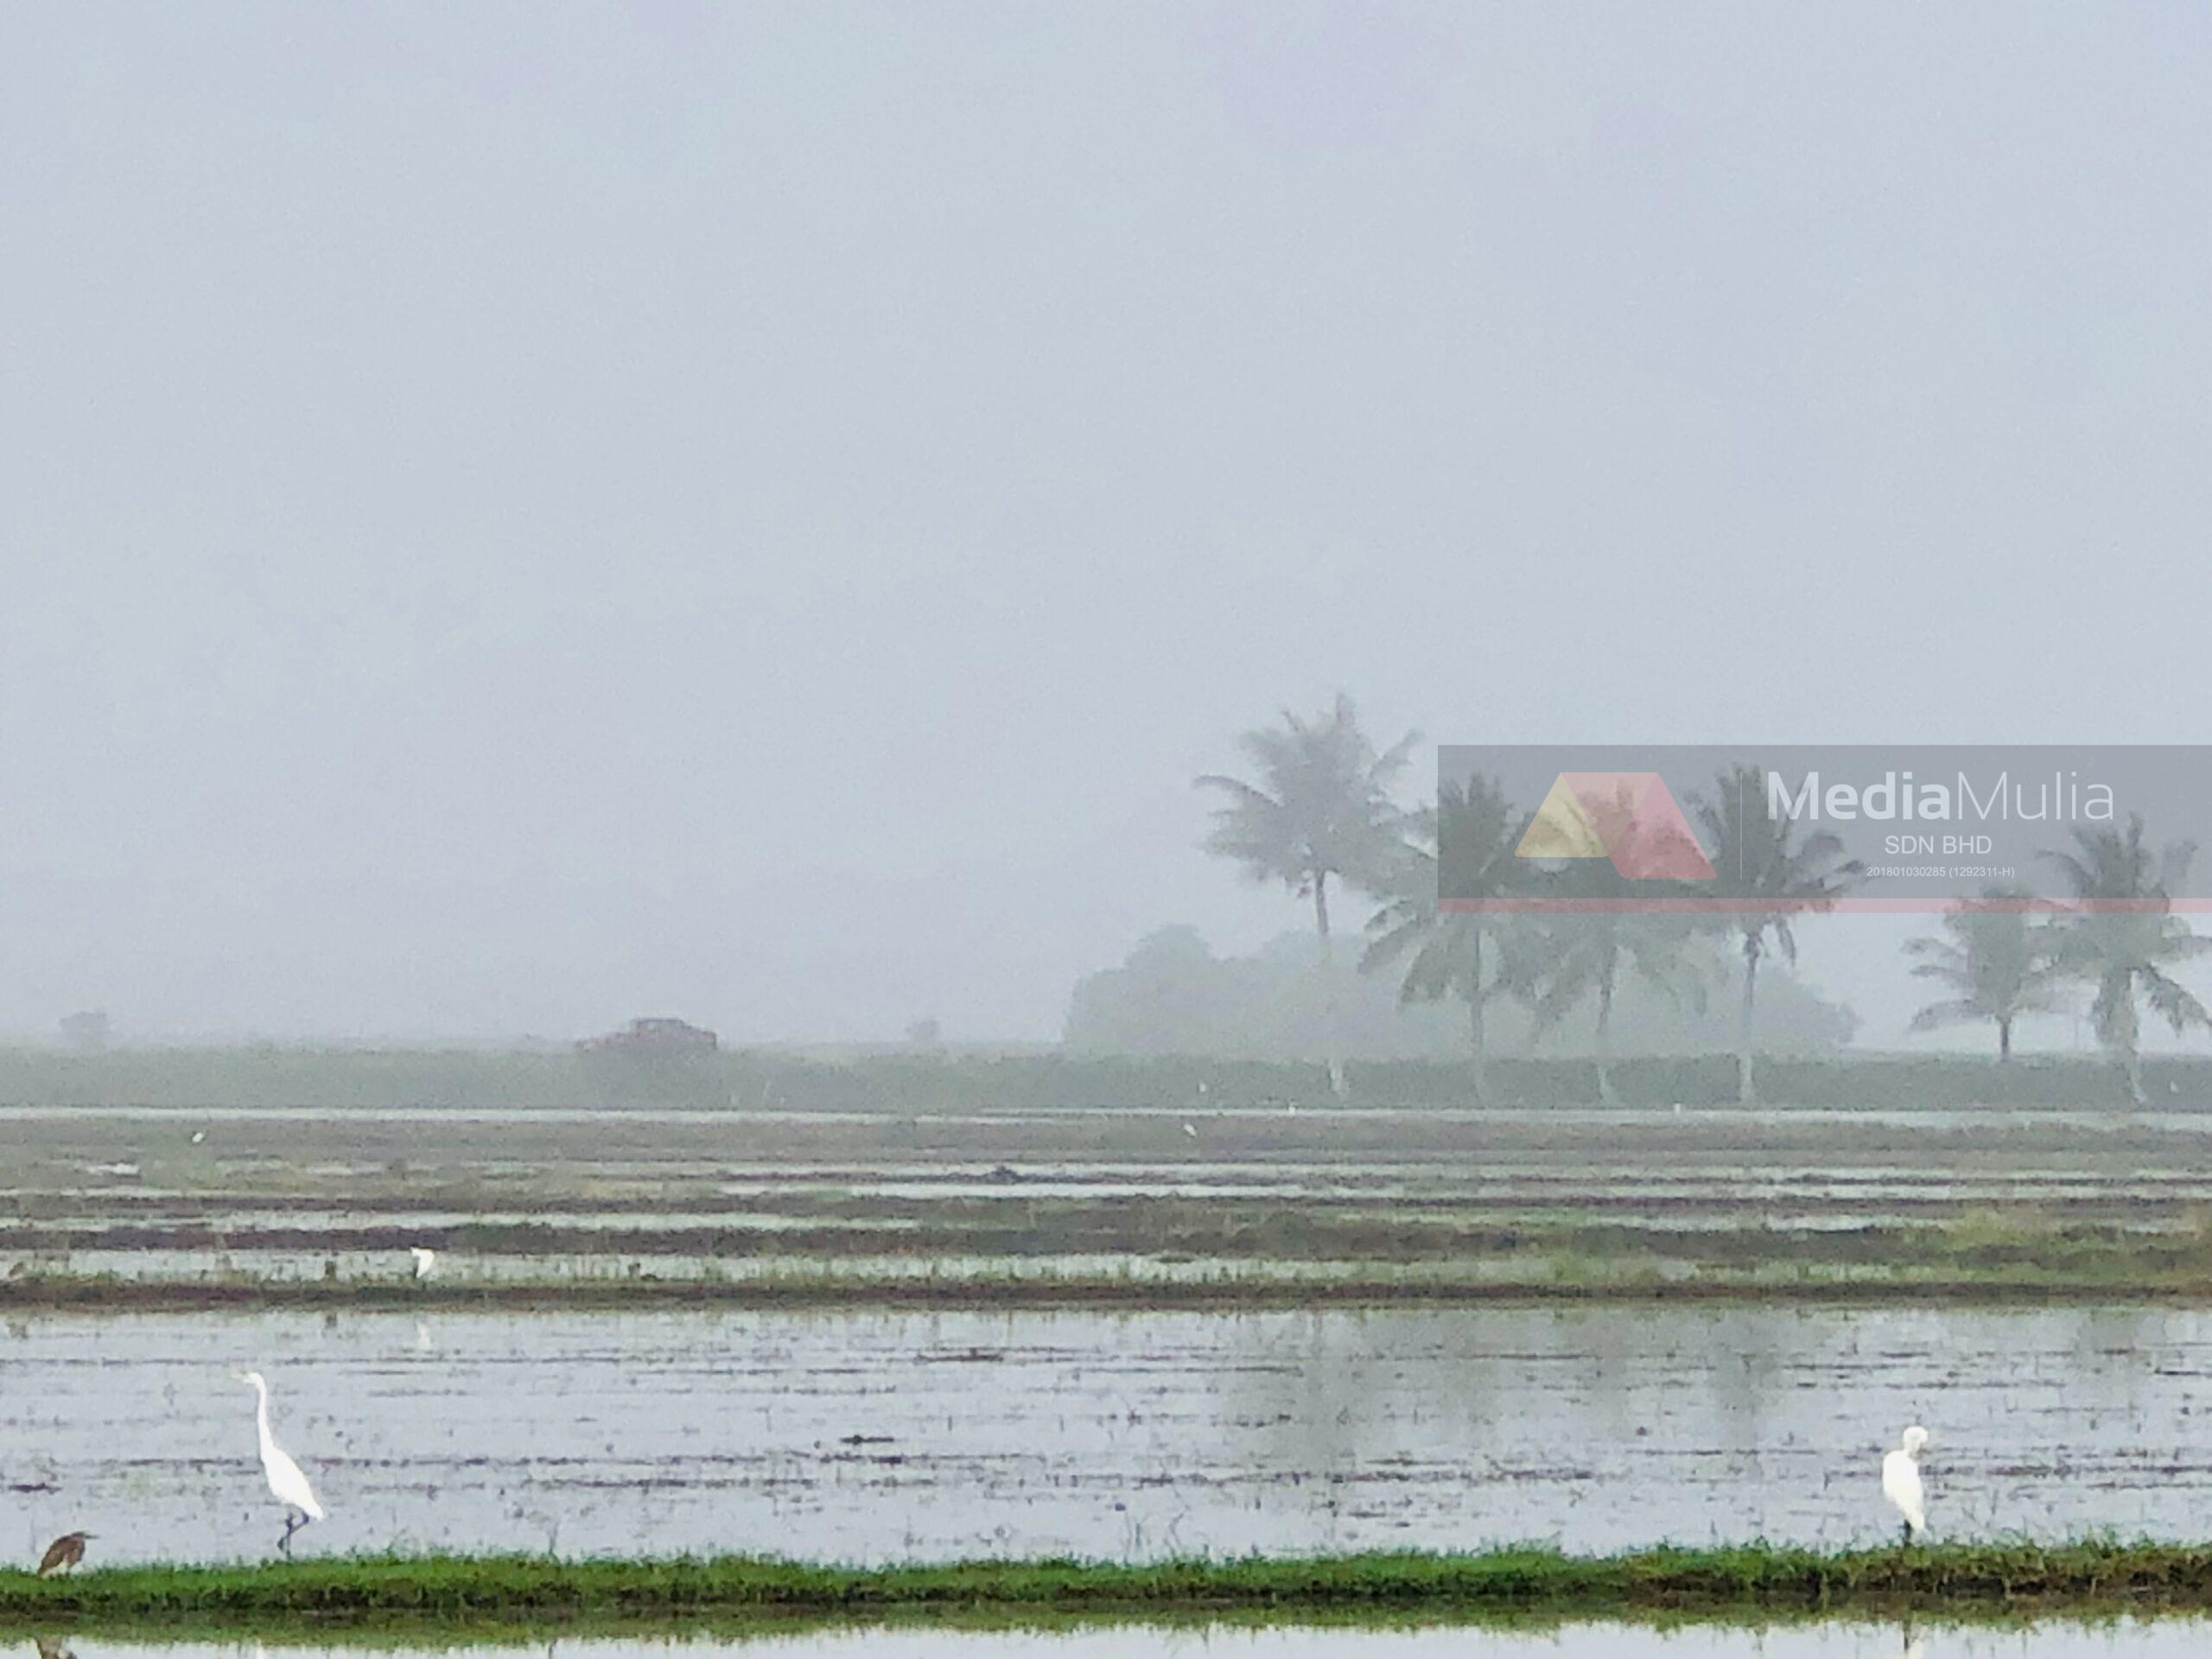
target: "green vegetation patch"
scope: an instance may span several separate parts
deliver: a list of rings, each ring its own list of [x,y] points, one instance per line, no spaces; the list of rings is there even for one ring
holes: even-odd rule
[[[752,1049],[645,1060],[559,1051],[154,1047],[91,1054],[0,1046],[0,1104],[181,1109],[391,1109],[669,1107],[866,1111],[897,1114],[1141,1107],[1153,1109],[1324,1108],[1339,1105],[1324,1066],[1309,1062],[1063,1053],[868,1054],[834,1059]],[[1835,1108],[2126,1108],[2130,1096],[2123,1071],[2100,1057],[2037,1054],[2000,1065],[1977,1055],[1763,1057],[1758,1085],[1765,1105]],[[1599,1097],[1594,1065],[1586,1058],[1502,1058],[1488,1063],[1481,1091],[1472,1065],[1447,1060],[1349,1061],[1349,1100],[1363,1106],[1465,1108],[1480,1096],[1502,1106],[1591,1106]],[[1609,1080],[1628,1106],[1734,1105],[1738,1090],[1733,1055],[1629,1057],[1611,1063]],[[2167,1109],[2212,1107],[2212,1058],[2163,1055],[2140,1064],[2148,1098]]]
[[[1711,1549],[1660,1548],[1609,1557],[1573,1556],[1533,1546],[1458,1555],[1409,1554],[1122,1564],[1009,1560],[855,1569],[749,1558],[567,1561],[539,1557],[358,1557],[254,1566],[120,1567],[49,1580],[0,1571],[0,1621],[28,1629],[85,1622],[220,1629],[231,1621],[304,1619],[340,1626],[446,1621],[456,1625],[954,1615],[1274,1613],[1318,1616],[1363,1611],[1529,1617],[1879,1614],[1914,1609],[1960,1615],[2212,1609],[2212,1546],[2105,1542],[1970,1544],[1831,1553],[1759,1545]]]

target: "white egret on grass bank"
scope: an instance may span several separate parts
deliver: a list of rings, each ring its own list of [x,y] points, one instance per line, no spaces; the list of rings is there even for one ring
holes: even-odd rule
[[[276,1442],[270,1426],[268,1384],[259,1372],[238,1373],[238,1380],[254,1388],[257,1395],[257,1422],[260,1458],[270,1491],[286,1509],[286,1528],[280,1542],[280,1552],[289,1555],[292,1535],[310,1521],[324,1519],[324,1511],[299,1465]]]
[[[60,1573],[66,1573],[80,1564],[85,1557],[86,1541],[96,1535],[88,1532],[78,1531],[67,1534],[54,1540],[46,1551],[36,1570],[36,1575],[41,1578]]]
[[[1927,1529],[1924,1487],[1919,1465],[1920,1453],[1929,1440],[1927,1429],[1915,1424],[1904,1431],[1900,1446],[1887,1452],[1882,1465],[1882,1489],[1886,1498],[1904,1518],[1904,1540],[1909,1543],[1923,1536]]]
[[[436,1252],[425,1247],[410,1247],[409,1253],[413,1261],[414,1276],[417,1281],[428,1280],[434,1275],[436,1265]]]

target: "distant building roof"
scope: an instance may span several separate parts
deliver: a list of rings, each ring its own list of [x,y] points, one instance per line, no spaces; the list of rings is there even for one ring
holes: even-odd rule
[[[650,1052],[711,1052],[720,1047],[716,1033],[674,1017],[641,1017],[633,1019],[624,1029],[579,1042],[578,1048],[587,1050]]]

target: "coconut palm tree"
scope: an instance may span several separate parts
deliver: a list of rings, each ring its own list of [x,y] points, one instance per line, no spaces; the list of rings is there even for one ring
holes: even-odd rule
[[[1675,885],[1624,879],[1608,861],[1576,859],[1544,878],[1545,894],[1560,901],[1557,911],[1531,911],[1508,937],[1502,983],[1531,1008],[1537,1035],[1555,1028],[1577,1007],[1590,1002],[1594,1011],[1593,1046],[1599,1101],[1606,1105],[1618,1103],[1611,1077],[1610,1020],[1623,968],[1670,996],[1703,1007],[1705,987],[1691,953],[1698,931],[1695,918],[1649,903],[1656,897],[1681,897]],[[1654,892],[1662,884],[1671,890],[1663,896]]]
[[[1467,1003],[1474,1099],[1480,1103],[1486,1095],[1486,1007],[1502,988],[1496,953],[1484,948],[1503,918],[1478,912],[1446,911],[1440,899],[1479,900],[1503,895],[1518,880],[1525,864],[1513,856],[1520,823],[1495,779],[1477,774],[1464,784],[1446,780],[1440,785],[1438,803],[1413,814],[1381,907],[1367,924],[1370,940],[1360,961],[1363,973],[1403,962],[1398,999],[1402,1007],[1455,996]],[[1449,864],[1452,892],[1440,893],[1440,870]]]
[[[1990,1021],[1998,1027],[1999,1063],[2010,1062],[2013,1024],[2024,1014],[2054,1011],[2062,1006],[2055,986],[2059,974],[2051,958],[2051,929],[2031,925],[2029,914],[2036,903],[2024,887],[1999,886],[1985,888],[1981,899],[1961,902],[1944,916],[1942,925],[1949,938],[1918,937],[1905,943],[1905,952],[1919,959],[1912,969],[1915,976],[1940,982],[1956,995],[1923,1008],[1914,1016],[1909,1029],[1919,1033],[1951,1024]]]
[[[2132,1101],[2145,1103],[2139,1047],[2139,997],[2180,1035],[2190,1027],[2212,1028],[2212,1017],[2196,996],[2165,970],[2212,950],[2212,939],[2195,935],[2185,920],[2171,913],[2173,894],[2182,888],[2196,849],[2192,842],[2152,849],[2140,816],[2133,816],[2126,830],[2076,828],[2075,849],[2046,851],[2043,856],[2057,868],[2069,893],[2054,936],[2054,962],[2060,972],[2095,986],[2091,1017],[2100,1041],[2120,1062]]]
[[[1744,964],[1738,1060],[1739,1101],[1756,1100],[1753,1050],[1758,971],[1769,937],[1792,966],[1798,957],[1792,916],[1832,910],[1837,899],[1865,874],[1861,861],[1844,858],[1841,841],[1821,830],[1797,840],[1792,822],[1774,813],[1763,767],[1740,765],[1715,774],[1716,797],[1697,800],[1694,812],[1709,844],[1707,850],[1715,873],[1710,891],[1718,899],[1732,901],[1726,924],[1736,937]]]
[[[1391,799],[1390,788],[1418,737],[1411,733],[1379,754],[1361,729],[1352,700],[1339,693],[1332,708],[1310,721],[1285,709],[1280,725],[1247,731],[1236,742],[1256,770],[1256,782],[1215,773],[1200,777],[1197,784],[1222,794],[1205,845],[1210,851],[1240,862],[1251,880],[1263,883],[1281,882],[1294,895],[1312,900],[1327,995],[1325,1038],[1332,1090],[1340,1098],[1344,1092],[1328,899],[1332,878],[1371,893],[1387,885],[1402,855],[1404,813]]]

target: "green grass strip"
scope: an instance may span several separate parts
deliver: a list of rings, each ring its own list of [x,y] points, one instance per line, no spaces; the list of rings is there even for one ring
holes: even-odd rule
[[[743,1557],[653,1561],[505,1556],[325,1558],[260,1565],[122,1566],[43,1581],[22,1571],[0,1571],[0,1622],[22,1628],[86,1623],[221,1626],[270,1618],[338,1626],[442,1621],[458,1625],[926,1617],[1239,1614],[1588,1617],[1880,1614],[1913,1607],[1956,1615],[2212,1610],[2212,1546],[2103,1542],[1964,1544],[1833,1553],[1761,1545],[1702,1549],[1663,1548],[1607,1557],[1574,1556],[1541,1548],[1505,1548],[1475,1554],[1376,1554],[1330,1558],[1205,1560],[1133,1565],[1062,1560],[995,1560],[861,1570]]]

